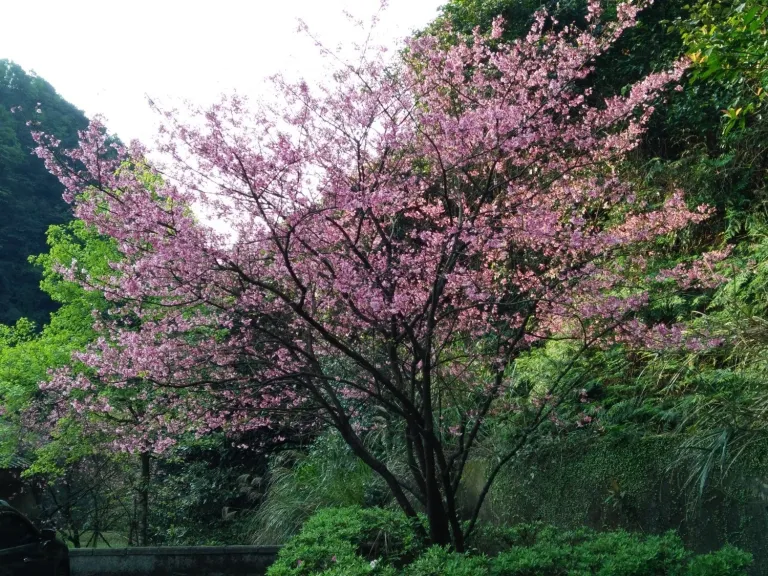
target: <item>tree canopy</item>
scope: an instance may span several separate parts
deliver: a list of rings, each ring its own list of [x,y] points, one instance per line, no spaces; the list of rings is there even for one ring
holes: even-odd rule
[[[76,357],[87,370],[59,372],[46,387],[70,404],[122,418],[99,390],[139,388],[142,407],[132,435],[120,430],[126,448],[163,450],[180,431],[226,430],[240,432],[290,423],[294,426],[325,424],[336,428],[355,454],[382,477],[405,514],[416,519],[417,505],[426,508],[430,541],[462,548],[493,478],[552,410],[547,401],[538,405],[529,424],[495,466],[467,527],[462,527],[455,499],[466,466],[490,410],[513,406],[518,393],[508,374],[520,352],[549,337],[566,338],[581,350],[617,342],[650,347],[711,347],[718,343],[679,324],[649,321],[643,314],[652,287],[663,283],[709,288],[722,281],[714,267],[728,252],[710,252],[692,263],[649,269],[643,252],[657,240],[708,218],[707,206],[688,208],[679,189],[659,196],[655,202],[635,201],[637,191],[614,168],[636,145],[666,86],[678,83],[687,65],[683,60],[636,82],[625,94],[595,99],[583,84],[597,60],[635,21],[640,5],[619,4],[616,19],[604,24],[600,4],[592,1],[583,26],[553,31],[541,11],[523,40],[503,42],[503,20],[495,20],[488,36],[475,35],[446,47],[440,38],[424,34],[410,43],[404,65],[396,71],[377,59],[338,71],[334,84],[314,90],[304,84],[277,83],[286,101],[282,111],[250,114],[241,99],[230,98],[200,113],[201,125],[187,125],[168,114],[166,153],[177,160],[166,183],[145,178],[143,149],[110,143],[100,123],[94,122],[76,150],[64,150],[56,137],[37,133],[38,153],[66,187],[77,217],[116,241],[122,258],[98,285],[115,305],[96,345]],[[401,437],[409,460],[406,474],[397,473],[366,449],[361,435],[378,411]],[[197,221],[189,209],[195,202],[206,202],[234,233],[228,237]],[[547,396],[571,392],[558,376]],[[86,283],[74,262],[68,273]]]
[[[12,324],[23,317],[33,320],[39,328],[48,321],[48,316],[57,306],[39,287],[40,274],[27,259],[46,250],[45,234],[49,225],[65,223],[72,218],[71,210],[61,198],[62,187],[47,171],[42,162],[31,153],[34,146],[28,122],[42,122],[50,132],[70,145],[75,145],[78,138],[77,131],[87,127],[87,119],[82,112],[59,96],[51,85],[41,78],[26,72],[19,66],[7,60],[0,60],[0,212],[3,216],[0,220],[0,323]]]

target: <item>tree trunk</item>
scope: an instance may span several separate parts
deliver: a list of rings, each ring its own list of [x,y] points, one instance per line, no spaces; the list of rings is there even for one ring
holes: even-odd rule
[[[427,490],[426,499],[426,511],[429,527],[429,538],[431,543],[442,546],[449,546],[453,544],[451,540],[449,522],[442,499],[436,472],[433,452],[428,449],[426,461],[426,486]]]
[[[148,546],[149,497],[150,471],[150,452],[144,452],[140,454],[141,468],[141,476],[139,486],[139,546]]]
[[[71,487],[69,473],[65,477],[65,497],[64,514],[67,524],[70,528],[71,532],[71,537],[70,539],[74,548],[80,548],[81,546],[79,527],[74,522],[70,497],[71,492],[70,485]],[[55,492],[52,491],[55,500]]]

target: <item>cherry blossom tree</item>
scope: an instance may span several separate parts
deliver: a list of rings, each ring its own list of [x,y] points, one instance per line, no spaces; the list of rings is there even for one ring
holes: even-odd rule
[[[120,410],[104,399],[103,389],[136,391],[142,408],[114,442],[121,449],[164,450],[183,432],[244,431],[282,427],[334,426],[358,457],[380,475],[407,516],[426,512],[429,541],[463,550],[465,537],[474,529],[483,500],[500,469],[516,455],[553,405],[543,401],[528,425],[492,467],[473,514],[462,519],[456,500],[464,471],[491,412],[506,409],[515,385],[511,367],[520,353],[555,334],[578,343],[579,350],[617,342],[658,346],[683,345],[687,335],[680,327],[645,325],[641,313],[649,297],[642,253],[655,239],[706,219],[708,208],[688,209],[680,191],[671,192],[662,207],[636,202],[633,187],[616,176],[616,164],[637,144],[664,88],[682,78],[685,62],[641,80],[624,95],[596,103],[585,85],[595,60],[637,18],[638,4],[619,4],[617,20],[605,24],[598,2],[590,3],[586,28],[555,31],[542,11],[525,39],[502,43],[502,20],[497,20],[489,37],[454,38],[422,36],[410,40],[401,60],[392,64],[382,54],[340,68],[329,85],[316,87],[276,80],[281,105],[251,108],[239,97],[226,98],[185,123],[173,112],[163,112],[161,149],[172,161],[153,186],[147,186],[145,148],[111,144],[98,120],[82,134],[80,148],[63,152],[54,138],[38,133],[38,153],[65,185],[77,217],[115,240],[122,256],[98,283],[115,306],[98,327],[103,337],[86,352],[74,355],[77,368],[56,373],[45,387],[66,406],[107,414]],[[374,424],[371,414],[383,415],[384,425],[401,438],[407,472],[396,471],[367,447],[363,437]],[[706,265],[664,274],[664,281],[709,282]],[[195,218],[193,206],[201,206],[228,231]],[[62,272],[78,279],[77,262]],[[562,394],[558,379],[547,395]],[[628,282],[628,270],[643,282]]]

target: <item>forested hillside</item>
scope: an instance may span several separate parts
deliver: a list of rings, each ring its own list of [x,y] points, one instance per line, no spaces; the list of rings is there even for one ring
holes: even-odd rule
[[[77,142],[77,131],[87,126],[87,119],[81,111],[60,97],[49,83],[8,60],[0,60],[0,323],[11,324],[22,317],[31,318],[39,327],[48,321],[49,315],[56,307],[50,297],[38,288],[42,273],[27,261],[29,257],[46,251],[45,233],[49,225],[67,222],[71,217],[70,209],[61,197],[63,187],[48,172],[41,161],[31,153],[34,146],[28,122],[39,122],[70,146]]]

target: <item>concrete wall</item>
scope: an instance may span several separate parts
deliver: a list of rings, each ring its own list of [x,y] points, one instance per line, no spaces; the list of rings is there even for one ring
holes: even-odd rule
[[[266,570],[276,559],[279,547],[273,546],[224,546],[220,547],[146,547],[103,549],[70,549],[72,576],[264,576]]]

